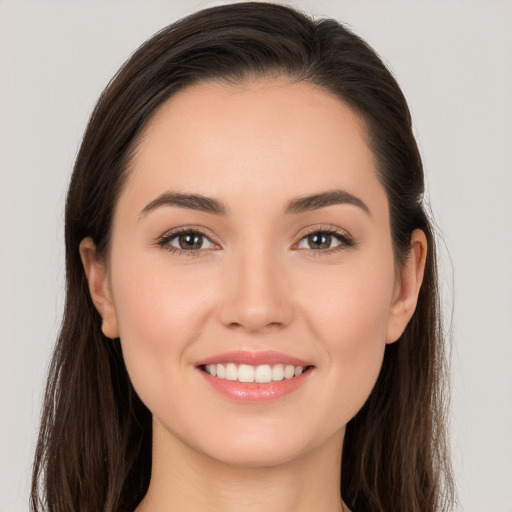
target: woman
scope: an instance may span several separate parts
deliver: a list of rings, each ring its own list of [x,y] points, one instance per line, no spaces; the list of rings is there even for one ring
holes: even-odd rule
[[[443,382],[444,362],[437,288],[434,237],[422,204],[423,172],[405,99],[389,71],[363,41],[333,20],[314,21],[287,7],[260,3],[242,3],[203,10],[157,33],[130,58],[103,93],[86,130],[69,189],[66,211],[67,298],[64,319],[51,369],[34,469],[32,500],[33,510],[210,510],[435,511],[449,508],[451,487],[444,428]]]

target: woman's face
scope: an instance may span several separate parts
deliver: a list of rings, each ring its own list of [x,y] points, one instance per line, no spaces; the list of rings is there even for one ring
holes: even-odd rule
[[[153,414],[157,439],[167,439],[219,461],[248,466],[279,464],[333,441],[341,442],[346,424],[364,404],[378,376],[386,343],[398,339],[411,314],[404,314],[402,276],[396,273],[390,233],[387,196],[377,177],[376,167],[359,118],[334,96],[307,83],[260,81],[238,86],[207,83],[188,88],[172,97],[158,110],[143,133],[115,211],[110,253],[102,286],[91,285],[93,296],[105,320],[105,333],[120,337],[127,368],[137,393]],[[90,282],[102,273],[88,270]]]

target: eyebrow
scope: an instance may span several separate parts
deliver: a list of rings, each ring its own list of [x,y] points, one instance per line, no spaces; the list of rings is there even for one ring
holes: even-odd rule
[[[227,215],[228,209],[220,200],[197,194],[187,194],[171,192],[165,192],[145,206],[143,210],[139,213],[139,218],[145,216],[155,209],[165,206],[172,206],[195,210],[217,215]],[[288,215],[293,214],[299,214],[339,204],[347,204],[357,206],[370,215],[370,210],[362,200],[346,191],[337,189],[297,198],[290,201],[283,212]]]
[[[331,206],[341,204],[347,204],[359,207],[360,208],[370,215],[370,211],[367,205],[359,198],[343,190],[337,189],[311,195],[300,197],[289,202],[285,210],[285,214],[298,214]]]
[[[166,192],[161,195],[146,205],[139,215],[139,217],[143,217],[152,211],[163,206],[175,206],[200,211],[217,215],[226,215],[227,209],[222,202],[215,199],[196,194],[186,194],[170,192]]]

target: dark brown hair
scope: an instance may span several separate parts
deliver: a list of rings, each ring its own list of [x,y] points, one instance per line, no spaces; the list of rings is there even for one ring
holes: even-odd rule
[[[109,340],[101,334],[101,320],[92,303],[79,253],[81,239],[92,236],[101,255],[108,250],[113,214],[139,133],[157,108],[172,95],[187,86],[211,79],[238,84],[255,77],[284,77],[293,82],[307,81],[325,89],[350,106],[363,119],[378,169],[378,176],[388,195],[395,260],[400,266],[407,256],[412,230],[423,229],[429,242],[426,268],[416,312],[398,342],[387,346],[380,376],[366,404],[347,427],[343,450],[341,495],[354,512],[429,512],[447,510],[451,507],[452,485],[445,432],[446,392],[446,363],[439,310],[434,237],[422,200],[424,187],[422,163],[412,131],[410,112],[399,86],[375,52],[342,24],[330,19],[313,20],[289,7],[257,2],[221,6],[200,11],[160,31],[134,53],[104,90],[92,115],[77,158],[68,193],[65,220],[67,294],[63,322],[51,364],[33,473],[31,503],[33,510],[96,512],[135,509],[148,488],[151,469],[151,415],[134,391],[124,365],[119,340]]]

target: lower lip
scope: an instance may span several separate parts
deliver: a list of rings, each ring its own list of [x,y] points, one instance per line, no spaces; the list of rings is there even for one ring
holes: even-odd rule
[[[276,400],[297,390],[306,382],[313,368],[309,368],[300,375],[301,376],[265,383],[243,383],[215,377],[200,369],[199,370],[205,379],[216,391],[233,400],[246,403],[258,403]]]

